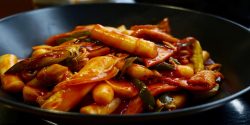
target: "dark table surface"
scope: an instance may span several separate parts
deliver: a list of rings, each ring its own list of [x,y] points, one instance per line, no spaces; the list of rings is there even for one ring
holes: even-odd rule
[[[184,124],[193,125],[202,125],[206,124],[215,125],[250,125],[250,92],[248,92],[238,98],[235,99],[217,108],[213,109],[203,112],[183,117],[179,117],[174,119],[159,121],[162,122],[156,121],[152,121],[152,124],[159,123],[159,124],[170,125],[176,125],[176,124],[180,125]],[[11,124],[28,124],[45,125],[49,125],[51,124],[56,125],[56,123],[44,120],[38,117],[27,113],[21,112],[8,108],[1,104],[0,105],[0,125]],[[240,21],[240,18],[237,22],[249,28],[250,26],[250,22],[248,21]],[[140,123],[131,123],[131,125],[138,125],[142,123]]]

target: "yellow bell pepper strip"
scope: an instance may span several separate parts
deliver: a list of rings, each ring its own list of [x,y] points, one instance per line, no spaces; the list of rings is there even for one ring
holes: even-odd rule
[[[193,49],[193,54],[191,58],[191,60],[193,64],[195,73],[200,72],[198,71],[204,70],[203,57],[202,53],[202,49],[199,41],[197,40],[196,40],[192,43]]]

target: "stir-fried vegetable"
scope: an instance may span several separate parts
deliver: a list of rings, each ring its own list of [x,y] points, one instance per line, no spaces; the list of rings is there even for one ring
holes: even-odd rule
[[[9,93],[21,94],[25,103],[38,106],[44,109],[55,111],[65,111],[79,112],[85,114],[96,114],[100,115],[117,114],[123,114],[127,115],[159,111],[171,111],[176,109],[185,107],[189,100],[197,99],[197,100],[209,98],[217,94],[224,77],[220,72],[221,64],[213,62],[209,51],[202,50],[201,43],[196,39],[192,37],[188,37],[180,39],[171,34],[169,21],[166,17],[158,24],[135,25],[128,28],[124,25],[117,27],[104,26],[99,24],[76,26],[74,30],[64,33],[51,36],[46,40],[44,45],[33,46],[31,56],[27,58],[21,59],[12,54],[5,54],[0,57],[0,71],[1,89]]]

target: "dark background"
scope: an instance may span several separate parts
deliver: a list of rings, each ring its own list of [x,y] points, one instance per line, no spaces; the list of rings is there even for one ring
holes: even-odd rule
[[[212,14],[223,17],[241,24],[249,28],[250,28],[250,1],[248,0],[135,0],[136,2],[141,3],[163,4],[164,4],[182,7],[190,9],[204,12]]]

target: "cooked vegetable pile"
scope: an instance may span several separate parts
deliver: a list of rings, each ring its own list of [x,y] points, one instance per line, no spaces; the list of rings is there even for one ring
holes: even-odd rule
[[[22,95],[23,101],[28,104],[38,106],[44,109],[59,111],[68,111],[79,112],[85,114],[133,114],[151,112],[171,111],[177,109],[185,107],[192,98],[197,96],[201,97],[208,98],[218,93],[223,76],[219,71],[221,66],[213,61],[208,51],[202,49],[201,44],[195,37],[177,38],[171,35],[169,22],[166,18],[157,24],[153,25],[135,25],[128,28],[123,25],[116,27],[103,26],[99,24],[77,26],[72,31],[52,36],[46,40],[44,45],[33,46],[31,56],[24,59],[18,59],[18,57],[12,54],[5,54],[0,57],[0,70],[1,86],[2,90],[12,94]]]

